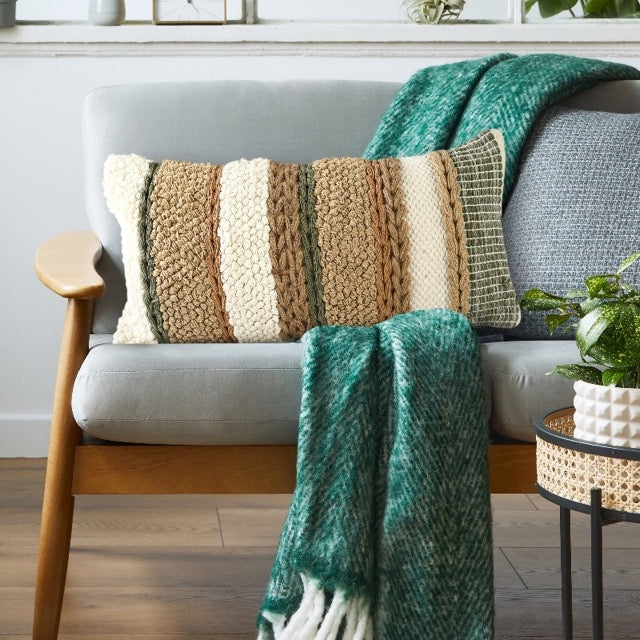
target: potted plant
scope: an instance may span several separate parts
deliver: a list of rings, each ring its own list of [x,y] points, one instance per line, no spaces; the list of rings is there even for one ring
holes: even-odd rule
[[[636,0],[525,0],[524,6],[526,14],[537,4],[541,18],[549,18],[566,11],[573,17],[596,18],[635,18],[640,17],[640,3]],[[578,4],[580,8],[579,13],[574,10]]]
[[[574,437],[595,442],[620,446],[640,446],[640,289],[623,280],[624,272],[640,258],[640,251],[626,258],[614,273],[595,274],[586,278],[584,288],[570,291],[563,297],[537,289],[526,290],[520,305],[525,310],[545,312],[547,324],[552,334],[560,328],[573,328],[582,363],[556,365],[554,372],[575,381],[575,426]]]
[[[415,22],[422,23],[436,24],[442,22],[449,22],[457,20],[465,4],[465,0],[403,0],[403,7],[408,17]]]

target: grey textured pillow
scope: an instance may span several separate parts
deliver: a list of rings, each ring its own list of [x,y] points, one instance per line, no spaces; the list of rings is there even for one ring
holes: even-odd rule
[[[550,292],[563,294],[570,289],[581,286],[587,275],[614,270],[624,257],[640,249],[640,114],[617,114],[555,107],[545,112],[532,132],[524,149],[514,189],[503,218],[504,236],[512,278],[519,299],[528,288],[537,287]],[[505,336],[529,339],[548,339],[549,333],[543,314],[523,311],[521,325],[505,332]],[[627,271],[628,280],[640,283],[640,269]],[[568,337],[566,332],[553,337]]]

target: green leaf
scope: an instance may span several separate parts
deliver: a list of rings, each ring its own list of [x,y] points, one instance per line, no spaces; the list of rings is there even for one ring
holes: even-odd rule
[[[603,333],[613,322],[617,321],[621,312],[622,303],[617,302],[611,302],[602,304],[584,316],[579,322],[576,333],[576,343],[583,358],[589,355],[593,347],[597,345],[599,340]]]
[[[557,328],[563,325],[571,319],[571,314],[566,312],[565,313],[553,314],[548,314],[545,319],[549,329],[551,336]]]
[[[599,306],[603,304],[603,298],[593,298],[584,301],[580,304],[580,308],[583,316],[589,313]]]
[[[537,0],[525,0],[525,4],[524,5],[525,9],[525,13],[528,13],[535,4],[536,4]]]
[[[578,0],[538,0],[539,11],[542,18],[548,18],[558,14],[571,8],[576,4]]]
[[[521,307],[524,309],[532,311],[549,311],[559,309],[563,309],[566,305],[565,299],[538,289],[530,289],[525,292],[520,303]]]
[[[588,291],[585,289],[570,289],[564,297],[567,299],[575,299],[579,298],[588,297]]]
[[[616,294],[621,289],[618,283],[619,277],[617,274],[601,274],[588,277],[585,282],[590,298],[603,297],[610,297]]]
[[[602,384],[606,386],[611,386],[615,387],[624,379],[627,372],[626,370],[612,369],[607,369],[602,372]]]
[[[610,0],[585,0],[584,7],[586,13],[600,13],[604,12],[608,5],[612,4]]]
[[[640,252],[637,252],[624,259],[618,268],[617,274],[620,275],[640,258]]]
[[[573,380],[580,380],[594,384],[602,384],[602,371],[593,366],[574,364],[568,365],[557,365],[554,370],[554,372],[566,378]]]
[[[629,364],[636,367],[640,367],[640,305],[633,304],[623,306],[620,316],[620,320],[624,342],[624,347],[627,360]]]

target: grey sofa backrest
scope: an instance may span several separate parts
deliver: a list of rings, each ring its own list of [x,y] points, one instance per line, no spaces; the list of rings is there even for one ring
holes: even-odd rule
[[[97,333],[113,333],[125,299],[125,292],[118,223],[105,206],[102,185],[104,159],[111,153],[136,153],[154,160],[172,159],[199,162],[222,163],[242,158],[264,157],[283,162],[308,162],[324,157],[361,155],[400,85],[393,83],[346,81],[297,81],[230,81],[175,83],[151,83],[108,87],[94,91],[86,98],[84,108],[85,176],[85,198],[90,223],[105,247],[100,270],[107,283],[107,295],[96,304],[93,331]]]
[[[90,224],[105,247],[100,270],[107,283],[107,295],[96,304],[93,330],[97,333],[113,333],[125,299],[125,291],[118,224],[106,207],[102,187],[102,172],[105,159],[110,153],[136,153],[154,160],[172,159],[201,162],[222,163],[241,158],[264,157],[283,162],[308,162],[324,157],[361,155],[390,103],[399,89],[401,84],[364,81],[315,81],[294,80],[269,82],[247,81],[222,81],[179,83],[146,83],[108,87],[94,91],[85,100],[83,121],[85,148],[85,197]],[[609,82],[565,100],[566,105],[589,109],[626,112],[640,111],[640,81]]]

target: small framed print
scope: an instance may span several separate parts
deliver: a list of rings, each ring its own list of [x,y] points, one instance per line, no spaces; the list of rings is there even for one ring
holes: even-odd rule
[[[224,24],[226,20],[226,0],[153,0],[153,23],[160,25],[165,24],[169,25],[192,24]]]

